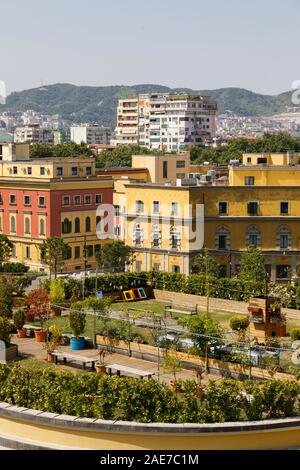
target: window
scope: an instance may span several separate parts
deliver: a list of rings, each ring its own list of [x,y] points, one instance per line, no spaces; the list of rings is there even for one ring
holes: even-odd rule
[[[185,161],[183,160],[178,160],[176,163],[176,168],[185,168]]]
[[[16,196],[14,195],[10,195],[10,205],[16,205]]]
[[[77,205],[81,205],[81,197],[80,195],[76,195],[75,197],[74,195],[74,204]]]
[[[80,233],[80,220],[77,216],[75,219],[75,233]]]
[[[96,230],[100,230],[101,226],[100,224],[101,222],[101,216],[96,216]]]
[[[84,198],[84,204],[89,205],[87,204],[92,204],[92,196],[90,195],[85,195]]]
[[[136,208],[136,212],[139,213],[143,212],[144,210],[144,205],[143,201],[139,200],[138,199],[135,203]]]
[[[250,163],[251,165],[252,159],[251,157],[247,157],[247,163]]]
[[[40,219],[39,230],[40,235],[45,235],[45,223],[44,219]]]
[[[171,211],[172,215],[178,215],[178,203],[176,202],[172,202],[171,205]]]
[[[218,237],[218,249],[221,250],[226,250],[227,246],[227,235],[223,234],[219,234]]]
[[[78,168],[76,167],[72,167],[71,170],[71,175],[73,176],[77,176],[78,174]]]
[[[93,257],[94,252],[94,248],[93,245],[88,245],[87,248],[87,257]]]
[[[249,202],[247,206],[248,210],[248,215],[253,216],[258,215],[258,202]]]
[[[176,179],[184,179],[185,177],[185,173],[176,173]]]
[[[91,176],[92,174],[92,167],[86,167],[86,174],[87,176]]]
[[[30,196],[24,196],[24,205],[28,205],[26,206],[30,205]]]
[[[163,178],[168,178],[168,163],[167,161],[163,161]]]
[[[138,223],[135,227],[133,237],[133,241],[136,246],[141,246],[143,241],[143,232],[139,224]]]
[[[286,248],[287,250],[289,245],[288,240],[288,235],[286,234],[280,234],[280,249],[285,250]]]
[[[46,203],[45,205],[45,197],[39,197],[39,207],[45,207]]]
[[[63,196],[63,206],[67,206],[70,205],[70,196]]]
[[[74,251],[74,258],[76,259],[80,258],[80,246],[75,246]]]
[[[45,167],[40,167],[40,174],[41,176],[45,175],[46,171],[45,172]]]
[[[160,208],[160,204],[159,201],[153,201],[153,213],[159,213]]]
[[[248,186],[253,186],[255,181],[255,180],[254,176],[246,176],[245,179],[245,185]]]
[[[72,222],[67,218],[66,217],[62,223],[62,233],[65,234],[71,233],[72,229]]]
[[[16,246],[17,245],[13,244],[12,249],[11,256],[14,258],[16,258]]]
[[[292,245],[292,239],[291,232],[289,227],[285,225],[283,225],[278,228],[277,235],[277,247],[281,250],[288,250]]]
[[[13,174],[16,175],[18,174],[18,169],[15,165],[13,168]]]
[[[120,216],[120,207],[121,206],[117,205],[115,207],[115,215],[116,217]]]
[[[30,246],[26,246],[25,249],[25,258],[30,259],[30,254],[31,256],[30,250]]]
[[[180,266],[176,265],[172,265],[172,272],[175,273],[180,273]]]
[[[24,233],[26,234],[30,234],[30,221],[29,217],[25,217],[24,226]]]
[[[95,202],[98,204],[102,203],[102,195],[100,194],[96,194],[95,197]]]
[[[153,266],[153,270],[156,271],[160,271],[160,264],[158,263],[154,263]]]
[[[228,211],[227,206],[228,206],[227,202],[221,201],[223,202],[219,202],[219,212],[220,216],[222,214],[227,214]]]
[[[91,219],[90,217],[86,217],[85,222],[85,231],[87,232],[91,232]]]
[[[3,198],[1,192],[0,195],[0,204],[3,204]]]
[[[280,211],[281,215],[285,215],[289,213],[289,203],[285,201],[280,203]]]
[[[225,265],[220,265],[218,266],[219,276],[220,278],[224,278],[227,277],[227,266]]]
[[[258,246],[258,235],[256,234],[249,234],[249,245],[254,246],[256,249]]]
[[[159,225],[154,225],[152,229],[152,246],[156,248],[159,248],[161,243],[161,235]]]
[[[180,247],[180,235],[178,229],[173,227],[170,232],[170,241],[171,249],[178,250]]]
[[[63,167],[57,167],[56,171],[56,175],[59,177],[63,176]]]
[[[27,167],[27,173],[28,175],[32,175],[32,167]]]
[[[67,260],[72,258],[72,249],[69,245],[65,250],[64,253],[64,259]]]
[[[15,216],[11,216],[10,221],[10,232],[15,233],[16,231],[16,220]]]
[[[279,279],[289,279],[290,277],[290,275],[291,269],[289,265],[277,265],[276,268],[276,278]]]
[[[141,272],[142,264],[142,262],[137,260],[135,264],[136,266],[136,272],[139,273]]]

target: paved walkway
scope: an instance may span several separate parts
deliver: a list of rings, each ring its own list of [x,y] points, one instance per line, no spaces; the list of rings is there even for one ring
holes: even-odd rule
[[[107,364],[111,364],[115,363],[138,369],[146,370],[154,373],[154,378],[158,378],[167,383],[174,379],[174,375],[166,373],[163,369],[163,364],[161,363],[159,368],[157,363],[116,353],[107,353],[105,360]],[[24,358],[33,359],[46,362],[46,357],[47,355],[43,343],[39,343],[33,338],[20,339],[13,335],[12,342],[18,345],[19,352]],[[83,356],[92,357],[96,359],[99,357],[97,350],[91,349],[87,349],[83,351],[70,351],[70,346],[59,346],[58,351],[72,352],[72,354],[85,355]],[[71,364],[58,364],[56,367],[61,370],[82,371],[82,366],[79,364],[73,363]],[[195,372],[186,369],[182,369],[177,375],[176,377],[184,380],[191,379],[195,379]],[[203,381],[207,381],[208,379],[217,380],[222,379],[218,376],[209,374],[204,374]],[[88,366],[86,370],[90,370]]]

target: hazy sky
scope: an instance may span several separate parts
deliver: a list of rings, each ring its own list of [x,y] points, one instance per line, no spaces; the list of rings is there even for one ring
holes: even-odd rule
[[[82,85],[131,85],[141,83],[154,83],[177,87],[189,87],[197,89],[208,89],[233,86],[245,88],[260,92],[274,94],[290,89],[292,81],[300,79],[299,55],[300,33],[299,21],[300,0],[75,0],[51,0],[47,2],[39,0],[0,0],[0,59],[0,80],[5,80],[8,91],[18,90],[60,82]]]

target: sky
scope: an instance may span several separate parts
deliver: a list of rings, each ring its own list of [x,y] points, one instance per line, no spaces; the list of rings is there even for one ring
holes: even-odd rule
[[[72,83],[76,85],[106,86],[111,85],[130,85],[147,83],[206,90],[227,87],[239,87],[266,94],[277,94],[291,89],[292,82],[300,79],[299,55],[300,33],[299,22],[300,0],[108,0],[52,0],[45,2],[38,0],[0,0],[0,80],[5,81],[7,92],[16,91],[57,83]]]

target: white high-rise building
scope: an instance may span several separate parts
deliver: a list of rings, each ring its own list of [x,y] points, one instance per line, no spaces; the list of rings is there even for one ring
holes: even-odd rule
[[[70,130],[71,132],[71,141],[75,142],[75,143],[79,144],[83,142],[87,144],[109,144],[111,135],[109,127],[105,127],[101,125],[93,124],[87,124],[79,126],[72,126]]]
[[[117,114],[116,141],[117,145],[130,145],[137,144],[152,149],[158,149],[169,152],[178,152],[191,145],[202,146],[216,135],[216,118],[217,106],[216,102],[205,96],[184,94],[155,93],[139,95],[137,98],[119,99]]]
[[[16,127],[14,131],[14,143],[46,143],[53,144],[53,133],[51,130],[40,127],[38,124],[31,124],[29,125]]]

